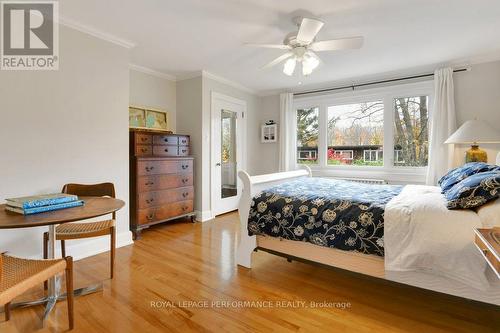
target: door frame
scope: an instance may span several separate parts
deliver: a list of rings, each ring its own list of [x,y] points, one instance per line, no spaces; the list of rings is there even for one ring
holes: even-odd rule
[[[210,157],[210,186],[211,190],[210,201],[210,209],[213,217],[221,213],[216,212],[216,201],[220,196],[220,189],[215,188],[214,181],[218,171],[220,172],[221,168],[215,166],[216,161],[221,157],[216,155],[214,147],[216,141],[215,134],[216,131],[215,126],[220,126],[220,123],[215,123],[216,109],[216,103],[219,101],[239,105],[242,109],[241,123],[237,127],[237,157],[239,154],[240,160],[237,164],[236,173],[240,170],[246,170],[246,156],[247,148],[246,144],[247,130],[247,105],[246,101],[213,91],[211,93],[211,106],[210,119],[211,129],[210,127],[211,139],[210,141],[212,144],[210,148],[211,152]],[[242,184],[238,176],[236,174],[237,184],[238,198],[241,196]],[[238,209],[237,205],[234,209]]]

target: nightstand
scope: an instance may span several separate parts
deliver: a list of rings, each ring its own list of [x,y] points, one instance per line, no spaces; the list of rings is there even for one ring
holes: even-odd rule
[[[475,240],[475,244],[489,265],[500,280],[500,227],[495,227],[493,228],[475,228],[474,230],[476,235]]]

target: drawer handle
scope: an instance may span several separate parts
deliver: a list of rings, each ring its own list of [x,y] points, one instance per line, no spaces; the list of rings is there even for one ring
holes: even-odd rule
[[[190,166],[188,165],[183,165],[180,167],[184,170],[188,168]]]
[[[183,206],[182,209],[182,211],[186,211],[188,208],[189,207]]]
[[[146,166],[145,169],[147,172],[152,171],[154,168],[154,166]]]
[[[168,148],[167,148],[163,150],[166,152],[168,152]]]
[[[149,203],[147,204],[154,202],[154,198],[150,198],[152,199],[146,199],[146,203]]]
[[[489,249],[482,249],[483,254],[486,255],[487,255],[489,251],[487,250]]]
[[[187,192],[185,192],[181,195],[185,198],[190,194]]]
[[[146,218],[151,221],[151,219],[152,221],[154,217],[154,213],[152,213],[148,215],[147,214]]]
[[[184,178],[183,180],[182,178],[182,183],[187,183],[188,181],[188,179]]]
[[[141,141],[143,142],[147,141],[147,137],[141,137]]]
[[[188,141],[184,139],[183,138],[181,142],[184,143],[186,143]]]
[[[146,153],[148,149],[146,148],[142,148],[141,150],[144,154],[145,151]]]
[[[182,153],[186,153],[188,151],[186,149],[182,149]]]
[[[168,138],[164,138],[164,142],[167,142],[168,144]]]
[[[145,185],[147,186],[154,185],[154,182],[146,182]]]

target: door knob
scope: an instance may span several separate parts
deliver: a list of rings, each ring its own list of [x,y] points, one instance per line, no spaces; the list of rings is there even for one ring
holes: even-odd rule
[[[216,166],[221,166],[221,163],[216,163]]]

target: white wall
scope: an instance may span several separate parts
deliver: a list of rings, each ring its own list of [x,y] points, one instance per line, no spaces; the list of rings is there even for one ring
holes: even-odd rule
[[[458,123],[461,125],[466,121],[475,118],[486,121],[500,132],[500,61],[473,65],[470,71],[455,74],[454,78],[455,92],[455,99]],[[485,144],[479,146],[487,151],[489,162],[494,163],[497,152],[500,151],[500,144]],[[461,145],[456,147],[455,162],[458,165],[463,164],[464,160],[464,152],[470,147]]]
[[[116,185],[117,197],[128,203],[129,194],[128,175],[128,115],[129,89],[128,50],[118,46],[65,27],[60,26],[60,69],[56,71],[0,71],[0,80],[0,202],[9,197],[55,192],[59,192],[64,184],[69,182],[90,183],[109,181]],[[47,228],[30,228],[32,229],[2,230],[0,234],[0,250],[28,257],[40,255],[42,246],[42,234]],[[109,239],[100,238],[96,240],[68,242],[68,253],[78,258],[82,253],[90,254],[109,249]],[[117,213],[118,246],[130,243],[128,205]]]
[[[177,132],[190,134],[192,138],[192,151],[195,158],[195,208],[198,220],[206,220],[212,216],[211,201],[210,173],[211,149],[211,93],[215,92],[243,100],[247,103],[247,112],[245,116],[247,120],[247,128],[252,130],[246,133],[247,156],[256,156],[247,154],[256,150],[257,143],[260,138],[257,129],[258,125],[256,115],[260,107],[261,102],[259,97],[243,90],[221,82],[203,74],[198,77],[177,82]],[[250,173],[255,164],[253,161]]]
[[[190,135],[191,145],[191,153],[194,158],[195,172],[194,178],[195,192],[195,198],[194,207],[197,212],[197,219],[201,219],[202,205],[202,198],[201,193],[207,190],[203,188],[202,177],[202,156],[205,146],[209,146],[209,142],[204,141],[202,135],[202,76],[177,82],[177,93],[176,98],[177,102],[177,132]]]
[[[260,126],[266,122],[266,121],[273,120],[278,123],[278,136],[281,129],[281,124],[279,124],[280,104],[280,99],[279,95],[273,95],[261,97],[261,106],[256,114],[251,131],[259,136],[255,140],[252,151],[249,157],[249,170],[252,175],[271,173],[279,171],[279,142],[271,143],[260,143]],[[260,158],[251,158],[256,156]]]
[[[164,78],[130,69],[130,92],[129,97],[130,105],[148,107],[164,111],[168,111],[168,124],[169,130],[176,132],[176,82]]]

